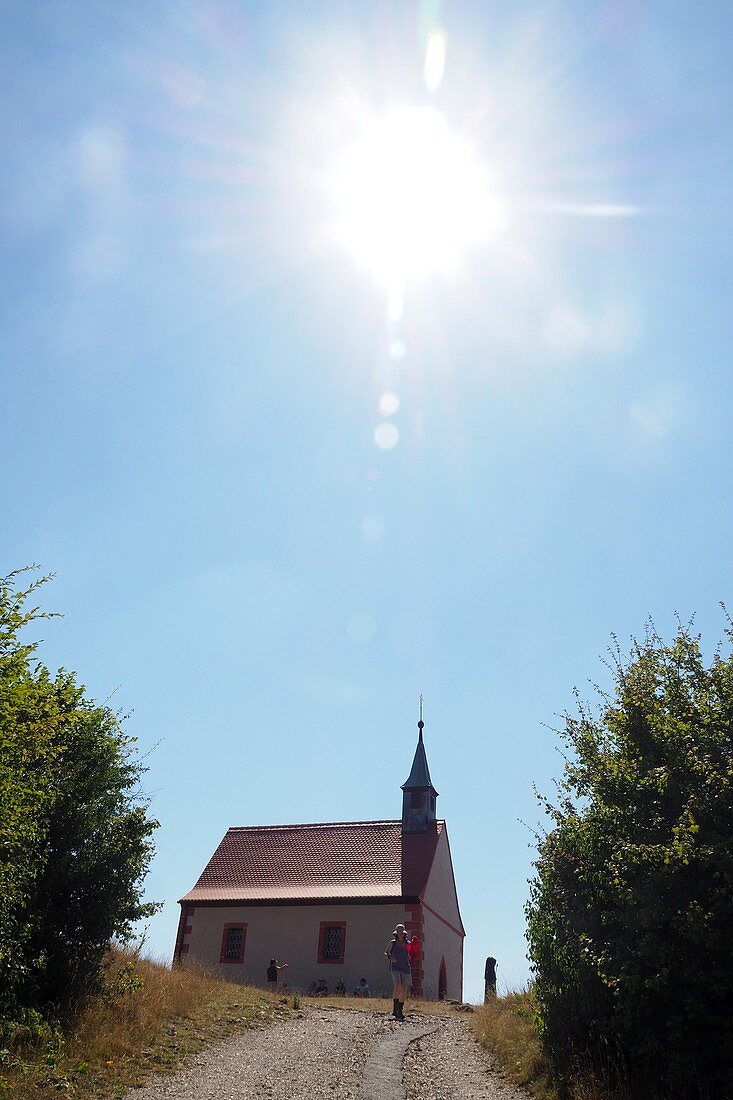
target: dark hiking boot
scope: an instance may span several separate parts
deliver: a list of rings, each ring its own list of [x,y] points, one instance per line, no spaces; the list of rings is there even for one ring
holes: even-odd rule
[[[396,1019],[399,1021],[404,1021],[405,1019],[403,1011],[404,1007],[404,1002],[399,1002],[398,1000],[397,1004],[397,1008]]]
[[[400,1003],[397,999],[393,999],[393,1010],[392,1014],[396,1020],[400,1018]]]

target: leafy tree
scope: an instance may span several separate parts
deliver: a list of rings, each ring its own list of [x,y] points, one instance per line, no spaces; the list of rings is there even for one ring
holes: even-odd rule
[[[158,823],[150,819],[138,785],[145,769],[133,754],[133,742],[123,734],[115,713],[86,699],[83,688],[63,669],[53,677],[36,657],[37,643],[22,643],[20,632],[43,614],[25,603],[46,577],[19,591],[20,570],[0,581],[0,1020],[9,1020],[30,1007],[63,1015],[93,985],[105,947],[113,936],[126,937],[133,921],[150,914],[156,907],[142,901],[142,881],[153,853],[152,834]]]
[[[703,661],[699,638],[680,625],[671,644],[665,645],[651,626],[625,661],[616,645],[613,654],[614,691],[596,709],[578,701],[578,716],[566,715],[562,735],[569,750],[556,804],[542,798],[553,826],[540,843],[527,909],[529,947],[536,983],[540,1028],[546,1047],[560,1070],[569,1070],[576,1059],[623,1068],[645,1096],[725,1096],[733,1054],[733,655],[723,656],[720,646],[709,666]]]
[[[31,919],[27,904],[39,866],[45,862],[43,821],[48,812],[51,794],[46,778],[57,750],[52,730],[60,724],[63,704],[44,670],[30,667],[35,646],[22,644],[19,639],[21,629],[40,615],[37,608],[25,610],[24,603],[42,581],[37,581],[24,591],[16,592],[15,587],[19,574],[14,573],[0,581],[0,1015],[6,1017],[16,1003],[19,987],[29,969],[30,963],[25,951],[31,928]]]

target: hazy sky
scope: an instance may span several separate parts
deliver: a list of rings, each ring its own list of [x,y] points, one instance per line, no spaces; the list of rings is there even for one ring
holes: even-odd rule
[[[728,3],[694,2],[269,3],[7,0],[0,6],[0,191],[2,515],[0,573],[31,561],[58,575],[43,600],[66,617],[43,627],[45,662],[75,668],[92,696],[121,708],[149,763],[147,786],[161,827],[148,894],[166,905],[148,929],[152,950],[171,957],[180,896],[190,888],[228,825],[397,818],[416,742],[419,692],[425,693],[426,749],[450,837],[467,937],[465,994],[478,997],[486,954],[498,957],[500,986],[526,979],[523,907],[538,815],[532,785],[549,794],[562,765],[552,727],[578,687],[609,679],[601,660],[613,632],[624,642],[652,615],[664,636],[693,613],[710,647],[724,631],[718,600],[731,598],[731,335],[733,11]]]

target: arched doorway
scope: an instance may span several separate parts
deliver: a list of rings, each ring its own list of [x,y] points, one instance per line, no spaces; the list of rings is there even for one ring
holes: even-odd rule
[[[447,976],[444,956],[441,960],[439,971],[438,986],[438,1000],[444,1000],[446,996],[447,984]]]

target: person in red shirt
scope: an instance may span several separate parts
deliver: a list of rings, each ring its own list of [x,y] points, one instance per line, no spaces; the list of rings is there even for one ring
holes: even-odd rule
[[[420,951],[420,943],[417,934],[413,932],[412,936],[407,945],[411,966],[414,967],[419,959]]]

